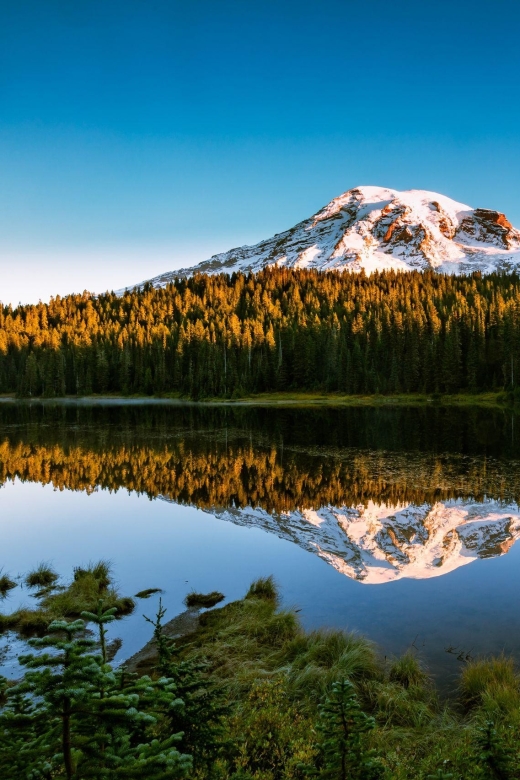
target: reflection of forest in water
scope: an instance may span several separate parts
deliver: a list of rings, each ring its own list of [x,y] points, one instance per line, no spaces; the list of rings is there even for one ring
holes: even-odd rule
[[[427,407],[409,408],[269,408],[251,407],[140,406],[116,407],[9,404],[0,407],[0,483],[17,478],[71,490],[124,489],[203,507],[260,507],[268,511],[285,512],[306,508],[367,505],[369,501],[394,505],[405,503],[428,504],[455,498],[518,500],[520,493],[520,440],[510,411],[469,408]]]

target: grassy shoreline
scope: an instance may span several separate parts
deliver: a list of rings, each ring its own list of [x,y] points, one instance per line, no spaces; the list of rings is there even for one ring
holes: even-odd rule
[[[99,631],[99,644],[85,636],[78,638],[92,649],[76,649],[78,664],[86,651],[87,666],[74,666],[70,660],[67,674],[82,674],[81,709],[73,713],[74,735],[84,741],[83,722],[79,716],[93,699],[97,716],[98,688],[84,683],[84,669],[106,672],[117,685],[117,698],[145,689],[147,698],[135,699],[152,707],[153,738],[165,729],[189,740],[181,745],[196,759],[193,771],[187,775],[193,780],[208,780],[209,755],[213,780],[304,780],[310,776],[366,778],[372,780],[479,780],[487,777],[508,780],[520,777],[518,738],[520,731],[520,676],[513,659],[502,656],[464,661],[452,696],[443,701],[417,650],[410,650],[400,657],[386,657],[374,643],[356,632],[327,629],[308,631],[301,625],[296,610],[282,607],[276,583],[270,576],[254,581],[243,598],[204,612],[189,609],[164,625],[161,603],[155,619],[146,618],[154,627],[154,638],[122,666],[121,675],[103,660],[109,649]],[[351,691],[349,715],[332,725],[338,738],[354,732],[359,741],[346,741],[347,756],[353,767],[361,767],[360,756],[370,757],[377,772],[340,774],[325,771],[327,754],[323,733],[323,702],[330,702],[340,685]],[[35,677],[31,667],[54,666],[42,679],[56,681],[63,675],[64,662],[50,663],[34,661],[21,685],[29,685]],[[114,619],[103,599],[95,610],[80,613],[91,626]],[[95,574],[108,585],[107,566],[103,562],[87,570],[76,569],[76,584]],[[173,723],[161,716],[165,680],[174,699],[171,711],[177,719]],[[25,578],[37,586],[50,579],[51,569],[42,564]],[[72,632],[84,631],[84,624],[68,620],[50,627],[61,650],[64,642],[55,634],[69,624]],[[10,696],[13,702],[16,688],[0,677],[0,709]],[[97,580],[94,594],[90,588],[76,595],[89,603],[100,594]],[[65,614],[62,590],[53,618]],[[42,720],[32,722],[37,739],[43,736]],[[11,758],[12,735],[0,747]],[[95,753],[92,766],[99,769]]]
[[[458,680],[450,700],[443,700],[418,653],[410,651],[399,657],[386,658],[375,644],[358,633],[335,630],[305,631],[293,610],[280,607],[278,591],[271,577],[254,582],[244,598],[201,614],[197,624],[175,639],[179,661],[206,665],[208,685],[223,692],[228,713],[223,724],[226,742],[235,747],[216,760],[214,777],[219,780],[303,780],[307,776],[301,766],[320,761],[315,742],[320,703],[329,695],[335,682],[347,679],[353,684],[360,708],[374,720],[373,730],[365,738],[367,747],[373,750],[384,768],[384,780],[425,780],[434,777],[471,780],[487,776],[485,766],[479,766],[479,741],[488,723],[493,723],[497,741],[491,748],[497,753],[510,751],[515,769],[520,769],[517,741],[520,724],[520,677],[512,659],[501,656],[462,663]],[[152,673],[157,658],[151,646],[133,670],[141,674]],[[516,773],[502,776],[519,777]]]
[[[345,395],[333,393],[311,392],[273,392],[240,396],[231,398],[211,397],[195,400],[179,394],[167,394],[156,396],[134,394],[125,396],[116,394],[54,397],[19,397],[14,394],[0,394],[0,403],[33,403],[85,405],[92,404],[122,405],[127,404],[144,404],[215,406],[344,406],[352,407],[407,406],[475,406],[513,409],[517,406],[509,393],[502,391],[480,393],[436,394],[418,393],[386,395],[379,394],[365,395]]]

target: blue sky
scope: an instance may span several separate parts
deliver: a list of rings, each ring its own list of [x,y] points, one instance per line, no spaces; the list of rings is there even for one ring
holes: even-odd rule
[[[511,0],[438,2],[262,0],[65,0],[1,0],[0,13],[0,301],[17,303],[75,290],[117,288],[244,243],[252,243],[292,226],[347,189],[362,184],[435,190],[472,205],[500,209],[520,227],[520,48],[518,44],[520,5]]]

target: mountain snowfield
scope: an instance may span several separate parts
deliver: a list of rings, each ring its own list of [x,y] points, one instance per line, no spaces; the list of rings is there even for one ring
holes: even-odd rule
[[[474,272],[511,271],[520,268],[520,231],[514,228],[502,212],[482,208],[472,208],[437,193],[419,190],[400,191],[372,186],[363,186],[349,190],[333,200],[319,212],[288,230],[253,246],[245,246],[217,255],[195,266],[166,273],[149,280],[156,287],[163,287],[177,277],[185,277],[197,272],[209,274],[258,271],[268,266],[330,270],[343,270],[372,272],[392,269],[402,271],[431,269],[442,273],[457,274]]]
[[[456,499],[424,505],[404,504],[393,506],[373,502],[354,508],[326,506],[319,509],[304,509],[285,514],[270,513],[260,508],[212,510],[211,514],[238,525],[261,528],[316,554],[344,575],[366,584],[381,584],[405,578],[422,579],[440,576],[478,559],[498,556],[506,553],[520,536],[520,508],[516,503],[506,504],[492,499],[483,503]]]

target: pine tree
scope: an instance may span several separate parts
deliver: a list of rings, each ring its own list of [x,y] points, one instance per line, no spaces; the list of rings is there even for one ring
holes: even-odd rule
[[[158,654],[157,671],[175,682],[178,696],[183,700],[183,706],[169,713],[169,722],[171,730],[182,732],[181,748],[193,755],[194,768],[204,767],[209,778],[213,763],[219,749],[222,732],[222,717],[228,712],[228,708],[224,703],[222,693],[208,679],[208,669],[206,664],[189,661],[178,661],[178,651],[174,642],[165,636],[163,622],[166,611],[160,599],[155,619],[144,618],[154,626],[154,637]]]
[[[363,712],[358,702],[354,687],[348,680],[342,680],[333,684],[331,694],[320,707],[320,718],[317,729],[321,736],[319,745],[322,761],[322,766],[309,772],[312,776],[337,780],[378,780],[385,777],[385,771],[381,764],[375,759],[374,752],[368,749],[366,743],[366,734],[375,727],[375,720]]]
[[[502,735],[497,730],[493,722],[489,720],[484,727],[478,729],[478,735],[476,741],[477,752],[476,762],[481,769],[486,780],[516,780],[520,767],[520,756],[511,748],[507,746]]]
[[[192,765],[191,756],[180,753],[177,746],[182,736],[176,733],[157,734],[157,726],[166,715],[183,706],[174,681],[165,677],[155,680],[149,678],[129,679],[123,669],[114,672],[106,660],[105,625],[113,618],[112,609],[104,612],[100,603],[97,612],[87,614],[99,626],[102,655],[94,654],[95,640],[85,636],[85,624],[82,619],[69,623],[62,620],[51,623],[46,638],[29,640],[31,645],[43,653],[21,656],[19,662],[28,669],[21,683],[8,691],[8,703],[0,718],[0,760],[6,780],[46,778],[63,775],[68,780],[75,778],[99,778],[103,780],[118,778],[146,777],[152,780],[175,780],[186,776]]]

